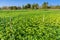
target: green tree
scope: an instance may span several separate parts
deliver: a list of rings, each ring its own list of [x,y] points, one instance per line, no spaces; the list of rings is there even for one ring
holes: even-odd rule
[[[31,4],[27,4],[26,6],[27,8],[31,8]]]
[[[17,10],[20,10],[21,9],[20,5],[18,8],[17,6]]]
[[[13,10],[17,10],[17,7],[15,6],[10,6],[9,9]]]
[[[22,9],[25,9],[25,6],[23,4]]]
[[[60,6],[58,5],[54,8],[56,9],[60,9]]]
[[[42,9],[47,9],[48,7],[48,2],[44,2],[42,5]]]
[[[22,8],[25,9],[30,9],[31,8],[31,4],[25,4],[27,5],[23,5]]]
[[[32,9],[38,9],[39,7],[39,5],[37,3],[32,5]]]

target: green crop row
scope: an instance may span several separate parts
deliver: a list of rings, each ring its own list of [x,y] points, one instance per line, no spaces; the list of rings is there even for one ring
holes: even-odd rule
[[[0,17],[0,40],[60,40],[60,19],[59,18],[60,18],[59,14],[54,14],[53,12],[50,12],[50,11],[41,11],[41,12],[36,11],[36,12],[32,12],[32,11],[31,12],[25,12],[25,14],[23,14],[24,12],[21,13],[21,14],[17,14],[17,13],[20,13],[20,12],[16,12],[16,14],[12,16],[8,16],[8,17],[3,17],[2,16]],[[5,16],[10,14],[10,12],[8,14],[5,14]],[[11,14],[14,14],[14,12],[11,12]],[[34,13],[36,13],[35,15]],[[15,16],[17,14],[17,16]],[[28,13],[29,13],[29,14]],[[45,14],[44,14],[45,13]],[[49,13],[49,14],[48,14]],[[53,13],[53,14],[52,13]],[[2,15],[2,14],[1,15]]]
[[[53,19],[51,23],[49,19],[44,19],[44,22],[43,22],[43,18],[39,16],[29,16],[29,17],[12,17],[11,19],[10,17],[4,19],[3,18],[0,18],[0,38],[1,40],[58,40],[60,37],[59,38],[60,34],[59,31],[60,31],[60,27],[59,27],[60,26],[58,23],[56,24],[56,22],[54,23],[54,20]],[[48,17],[47,17],[48,18]],[[11,21],[10,21],[11,20]],[[55,21],[56,21],[56,20]]]

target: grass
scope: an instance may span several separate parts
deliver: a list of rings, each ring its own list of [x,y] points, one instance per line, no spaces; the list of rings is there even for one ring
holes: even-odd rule
[[[6,10],[1,10],[0,13],[0,39],[3,40],[60,40],[60,10],[10,10],[6,11],[8,10],[4,11]]]

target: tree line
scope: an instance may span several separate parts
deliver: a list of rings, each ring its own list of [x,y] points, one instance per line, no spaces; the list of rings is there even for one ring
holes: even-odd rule
[[[10,7],[5,6],[0,8],[1,10],[5,9],[3,10],[15,10],[26,9],[60,9],[60,5],[52,6],[48,6],[48,2],[45,2],[41,5],[43,6],[38,6],[40,5],[36,3],[34,4],[29,4],[28,2],[28,4],[21,6],[23,7],[19,6],[20,7],[14,6],[8,6]]]

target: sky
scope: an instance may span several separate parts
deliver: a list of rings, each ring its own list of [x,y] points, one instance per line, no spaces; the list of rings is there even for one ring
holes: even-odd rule
[[[60,5],[60,0],[0,0],[0,7],[5,6],[20,6],[24,5],[28,3],[32,4],[37,3],[40,5],[42,5],[43,2],[48,2],[49,5]]]

